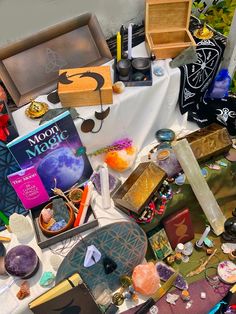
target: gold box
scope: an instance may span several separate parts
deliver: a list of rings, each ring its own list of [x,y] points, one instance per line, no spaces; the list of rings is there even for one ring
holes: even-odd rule
[[[191,34],[188,29],[192,4],[192,0],[146,0],[145,25],[145,36],[147,49],[150,53],[155,55],[157,59],[173,58],[180,54],[185,49],[191,46],[197,46]]]
[[[138,166],[131,174],[123,184],[122,184],[113,197],[114,202],[117,207],[128,214],[130,210],[131,211],[137,214],[141,213],[145,205],[149,203],[154,194],[158,189],[161,185],[166,177],[166,173],[160,168],[152,162],[146,162],[138,164]]]
[[[211,157],[216,156],[228,151],[232,145],[232,141],[229,134],[227,129],[220,125],[214,123],[204,128],[202,128],[190,134],[185,137],[188,141],[195,156],[198,161],[204,161],[211,158]]]
[[[100,66],[98,67],[89,67],[69,69],[63,69],[59,71],[58,94],[61,102],[64,107],[91,106],[93,105],[108,104],[112,104],[113,100],[112,89],[112,83],[110,70],[110,66]]]

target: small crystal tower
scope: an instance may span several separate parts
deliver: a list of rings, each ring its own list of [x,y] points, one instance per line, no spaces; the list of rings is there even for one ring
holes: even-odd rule
[[[223,214],[217,202],[206,181],[201,172],[201,170],[197,161],[187,140],[185,139],[179,141],[175,144],[173,148],[179,162],[192,188],[195,195],[207,218],[213,230],[216,235],[220,235],[224,230],[224,223],[226,219]]]

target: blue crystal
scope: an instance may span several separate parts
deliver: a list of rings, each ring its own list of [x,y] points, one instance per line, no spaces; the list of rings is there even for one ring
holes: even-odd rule
[[[167,129],[163,128],[163,129],[158,130],[155,134],[156,139],[160,142],[171,141],[173,141],[175,137],[175,134],[173,130],[169,129]]]
[[[64,219],[63,220],[56,222],[48,229],[51,231],[57,231],[65,227],[67,224]]]

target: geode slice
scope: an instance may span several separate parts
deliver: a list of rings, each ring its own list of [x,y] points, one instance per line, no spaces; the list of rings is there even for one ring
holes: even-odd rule
[[[158,273],[161,280],[166,281],[171,277],[171,275],[175,273],[175,270],[171,267],[162,262],[157,262],[156,264],[156,268]],[[182,290],[186,290],[188,289],[188,285],[186,281],[180,273],[173,285],[177,288],[181,289]]]

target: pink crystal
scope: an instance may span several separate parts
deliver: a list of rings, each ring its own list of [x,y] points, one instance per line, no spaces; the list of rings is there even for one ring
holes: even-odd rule
[[[44,223],[47,223],[45,224],[49,223],[49,222],[53,215],[53,211],[49,208],[43,208],[41,212],[42,218]]]
[[[134,269],[132,276],[133,285],[135,290],[136,291],[144,295],[150,295],[154,294],[159,287],[160,285],[160,279],[155,267],[155,265],[151,262],[149,262],[149,263],[136,266]]]

